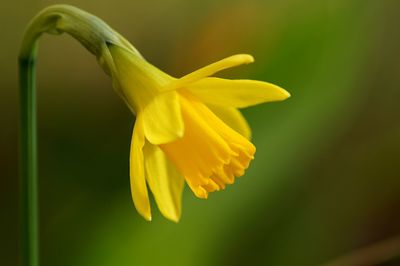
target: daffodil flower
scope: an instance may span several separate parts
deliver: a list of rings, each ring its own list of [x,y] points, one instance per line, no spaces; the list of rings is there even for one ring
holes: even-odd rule
[[[132,138],[130,158],[130,179],[133,202],[139,213],[147,220],[151,221],[151,210],[148,193],[148,186],[152,192],[159,209],[164,216],[173,221],[179,221],[181,214],[181,197],[185,181],[197,197],[206,199],[209,193],[223,189],[229,184],[233,184],[236,177],[242,176],[253,158],[256,148],[250,141],[250,129],[246,121],[237,108],[242,108],[266,102],[284,100],[290,96],[288,92],[277,86],[266,82],[251,80],[233,80],[210,77],[219,71],[255,61],[252,56],[244,54],[235,55],[211,64],[178,79],[170,76],[149,63],[137,52],[117,45],[109,44],[108,48],[112,62],[111,74],[115,87],[136,117]]]
[[[139,213],[147,220],[151,221],[151,212],[148,191],[149,187],[162,214],[170,220],[177,222],[181,215],[181,197],[185,181],[196,196],[200,198],[207,198],[209,193],[223,189],[244,174],[254,156],[256,149],[250,141],[250,129],[246,121],[237,109],[271,101],[283,100],[289,97],[289,93],[279,87],[269,83],[251,80],[232,80],[210,77],[221,70],[255,61],[252,56],[243,54],[229,57],[202,68],[178,79],[170,76],[147,62],[131,43],[99,18],[78,8],[67,5],[53,5],[42,10],[30,21],[24,34],[19,54],[19,68],[21,103],[20,117],[21,155],[20,164],[21,182],[22,230],[21,237],[23,245],[22,261],[24,265],[39,265],[38,210],[38,194],[36,114],[36,85],[35,80],[38,39],[43,33],[58,34],[67,33],[78,41],[95,56],[105,72],[112,77],[113,86],[136,117],[131,143],[130,170],[131,191],[134,204]]]
[[[23,168],[25,182],[32,193],[34,202],[35,191],[29,182],[36,182],[36,171],[29,171],[36,168],[35,135],[28,132],[35,132],[34,96],[34,77],[37,40],[44,32],[55,34],[68,33],[95,55],[104,71],[112,77],[114,87],[136,117],[131,144],[130,167],[130,179],[133,202],[139,213],[147,220],[152,220],[147,186],[149,187],[162,214],[170,220],[179,221],[181,214],[181,197],[185,181],[198,198],[207,198],[209,193],[223,189],[229,184],[234,183],[236,177],[242,176],[253,158],[256,149],[250,141],[250,128],[238,109],[266,102],[283,100],[289,97],[289,93],[276,85],[260,81],[248,80],[233,80],[210,77],[219,71],[236,66],[253,62],[253,57],[245,54],[231,56],[202,68],[178,79],[170,76],[147,62],[127,40],[103,21],[95,16],[72,6],[64,5],[55,5],[44,9],[33,18],[25,33],[20,52],[21,86],[25,98],[23,114],[25,140],[24,145],[26,159]],[[31,206],[25,200],[27,212]]]

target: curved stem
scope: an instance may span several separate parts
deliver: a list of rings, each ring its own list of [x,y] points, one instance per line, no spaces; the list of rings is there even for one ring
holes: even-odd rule
[[[20,161],[21,193],[22,227],[21,233],[22,235],[22,265],[27,266],[39,266],[39,228],[38,191],[37,164],[36,106],[35,71],[35,53],[33,52],[30,57],[24,59],[20,59],[19,63],[20,85]]]
[[[82,44],[86,49],[96,56],[100,65],[107,74],[112,75],[115,71],[114,63],[108,48],[109,44],[117,45],[130,51],[137,56],[141,57],[138,51],[125,39],[99,18],[75,7],[67,5],[54,5],[46,8],[40,12],[32,19],[27,28],[22,41],[19,56],[20,96],[20,158],[22,229],[22,266],[39,266],[39,224],[37,158],[36,96],[35,71],[36,52],[38,39],[43,33],[58,34],[67,33]]]
[[[49,7],[41,12],[30,22],[25,33],[21,46],[19,58],[20,98],[20,164],[21,208],[21,232],[22,266],[39,266],[39,212],[38,189],[37,135],[36,110],[36,86],[35,82],[36,68],[36,59],[37,41],[41,34],[45,32],[56,34],[67,32],[84,45],[90,51],[100,58],[100,50],[106,35],[109,39],[113,32],[105,23],[91,15],[71,6],[61,5]]]

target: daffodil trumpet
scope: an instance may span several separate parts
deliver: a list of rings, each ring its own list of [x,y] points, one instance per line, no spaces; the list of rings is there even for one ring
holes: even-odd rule
[[[245,54],[238,54],[213,63],[180,78],[174,78],[147,62],[139,52],[124,38],[100,19],[75,7],[64,5],[55,5],[44,9],[30,22],[23,39],[19,57],[21,97],[21,172],[23,223],[24,265],[38,266],[38,229],[36,123],[35,78],[35,62],[38,38],[44,33],[56,34],[67,33],[77,40],[95,56],[106,74],[111,76],[114,88],[136,117],[131,143],[130,170],[131,193],[135,207],[146,220],[151,220],[151,211],[148,193],[148,187],[154,196],[158,208],[165,217],[173,221],[179,221],[181,214],[181,196],[185,182],[198,198],[207,198],[210,192],[221,190],[229,184],[233,184],[236,178],[242,176],[254,157],[255,147],[250,141],[250,128],[238,109],[266,102],[279,101],[289,98],[289,93],[280,87],[263,81],[247,80],[232,80],[213,77],[216,73],[225,69],[254,62],[253,56]]]

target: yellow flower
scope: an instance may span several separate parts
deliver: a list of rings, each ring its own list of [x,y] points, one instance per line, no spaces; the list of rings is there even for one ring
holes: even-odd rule
[[[250,162],[254,158],[255,146],[249,141],[250,130],[244,118],[237,109],[265,102],[284,100],[290,96],[288,92],[279,87],[269,83],[251,80],[232,80],[210,77],[218,71],[254,61],[252,56],[243,54],[231,56],[200,69],[179,79],[173,78],[144,60],[137,52],[115,45],[109,45],[109,51],[113,61],[112,74],[115,87],[136,117],[131,144],[130,167],[130,178],[133,201],[138,212],[147,220],[152,220],[147,185],[152,192],[158,207],[163,215],[170,220],[179,221],[181,213],[181,197],[185,181],[197,197],[206,199],[209,193],[225,188],[226,184],[232,184],[235,178],[243,175]]]

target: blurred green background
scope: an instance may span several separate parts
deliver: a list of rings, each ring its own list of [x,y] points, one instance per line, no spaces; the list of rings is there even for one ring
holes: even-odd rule
[[[69,36],[43,36],[40,40],[38,63],[38,92],[41,235],[41,265],[122,265],[319,265],[335,260],[360,248],[400,234],[400,66],[399,1],[337,0],[218,0],[80,1],[66,1],[102,18],[134,44],[149,61],[170,74],[179,77],[211,62],[236,53],[251,53],[257,58],[254,64],[221,73],[224,77],[257,79],[276,83],[289,91],[293,96],[285,102],[260,105],[243,111],[253,130],[253,140],[257,147],[256,158],[245,176],[224,192],[213,193],[207,201],[198,199],[186,188],[184,192],[182,220],[177,224],[166,221],[153,206],[153,223],[145,222],[136,212],[130,198],[128,168],[129,148],[133,119],[125,105],[112,90],[111,81],[98,66],[95,58]],[[18,185],[17,162],[18,110],[17,55],[24,28],[34,14],[56,1],[2,1],[0,21],[1,38],[0,143],[0,265],[18,265],[20,256],[18,240]],[[394,256],[381,265],[400,265],[399,257]]]

